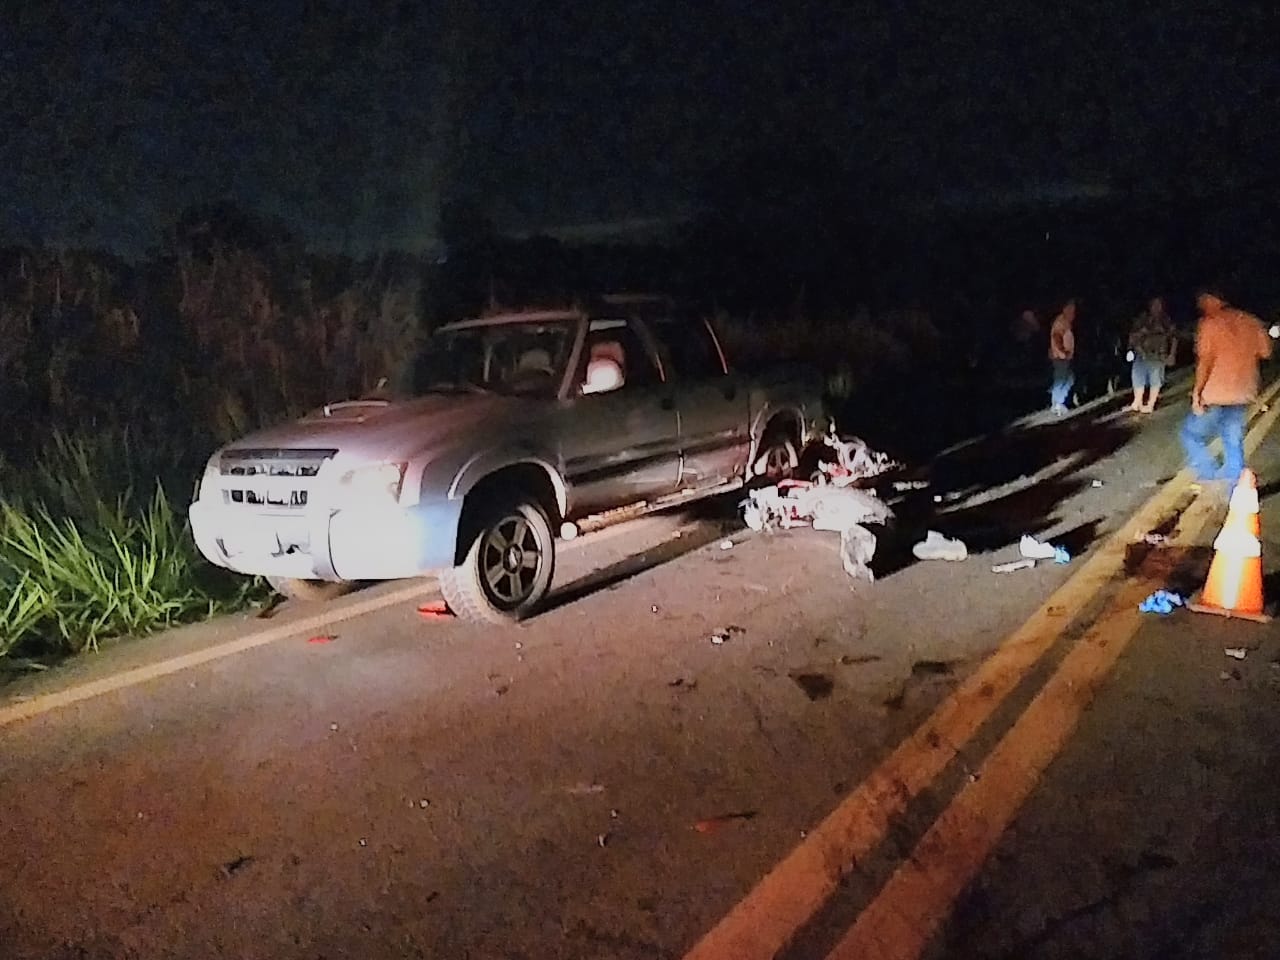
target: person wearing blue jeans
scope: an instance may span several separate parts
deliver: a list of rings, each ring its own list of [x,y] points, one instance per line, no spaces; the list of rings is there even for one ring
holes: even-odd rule
[[[1193,413],[1185,420],[1181,430],[1181,438],[1188,462],[1199,482],[1225,481],[1228,486],[1234,486],[1245,466],[1244,438],[1249,404],[1204,406],[1202,414]],[[1223,461],[1220,466],[1209,448],[1214,438],[1221,438],[1224,451]]]
[[[1191,401],[1191,412],[1181,428],[1181,437],[1188,463],[1199,482],[1225,481],[1228,487],[1235,485],[1245,465],[1244,439],[1248,408],[1259,392],[1259,362],[1271,355],[1271,339],[1256,316],[1229,306],[1216,294],[1205,292],[1197,298],[1201,316],[1196,335],[1197,366]],[[1214,437],[1222,438],[1224,457],[1220,467],[1208,449]]]
[[[1051,410],[1055,415],[1062,416],[1067,412],[1066,402],[1074,382],[1074,375],[1072,367],[1075,351],[1075,344],[1073,328],[1076,311],[1075,300],[1067,302],[1053,322],[1050,331],[1049,353],[1053,374],[1050,392],[1051,402]]]

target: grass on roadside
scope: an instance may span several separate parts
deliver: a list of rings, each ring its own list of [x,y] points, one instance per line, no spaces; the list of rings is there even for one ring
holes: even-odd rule
[[[172,472],[175,462],[153,447],[135,444],[125,431],[107,431],[92,437],[54,436],[27,470],[0,464],[0,662],[21,668],[96,648],[105,639],[140,634],[241,607],[262,588],[256,581],[230,577],[210,566],[197,552],[184,517],[175,509],[154,465],[158,453]],[[148,477],[148,494],[136,494],[133,478]],[[139,455],[140,446],[154,455]]]

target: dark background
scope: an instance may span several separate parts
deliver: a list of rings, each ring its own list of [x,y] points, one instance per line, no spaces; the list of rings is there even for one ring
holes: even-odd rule
[[[241,376],[260,395],[264,357],[279,385],[250,404],[256,421],[330,393],[359,388],[431,325],[490,306],[541,302],[604,289],[661,289],[736,319],[742,352],[809,354],[833,375],[848,367],[863,394],[908,377],[988,386],[1014,378],[1008,324],[1027,306],[1048,319],[1067,296],[1081,298],[1082,365],[1113,363],[1116,337],[1152,293],[1169,295],[1176,320],[1189,325],[1194,287],[1209,282],[1266,317],[1280,301],[1275,265],[1280,254],[1277,15],[1271,3],[1112,2],[1047,5],[998,0],[917,4],[650,0],[636,3],[491,0],[218,3],[207,0],[37,1],[0,7],[0,244],[6,245],[0,318],[26,336],[0,370],[19,407],[56,418],[70,382],[84,396],[127,394],[131,377],[201,396],[210,349],[235,342],[219,360],[218,390]],[[138,343],[103,342],[110,310],[134,318]],[[45,388],[41,359],[67,343],[66,380]],[[891,327],[895,362],[853,355]],[[932,347],[899,335],[903,315],[932,327]],[[110,387],[90,360],[105,353],[122,359]],[[295,358],[300,370],[325,370],[307,383],[282,372]],[[1043,379],[1035,347],[1017,372]],[[385,304],[414,298],[403,318]],[[194,297],[193,276],[218,296]],[[386,343],[368,352],[375,327]]]

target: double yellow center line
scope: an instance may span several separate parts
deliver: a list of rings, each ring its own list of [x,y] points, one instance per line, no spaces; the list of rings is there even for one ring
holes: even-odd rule
[[[1179,511],[1193,477],[1184,469],[1155,494],[919,727],[687,954],[685,960],[768,960],[777,956],[834,894],[843,877],[874,851],[914,799],[936,779],[1061,636],[1122,573],[1129,545]],[[953,901],[975,874],[1043,772],[1069,738],[1085,705],[1142,623],[1136,608],[1150,586],[1142,583],[1124,583],[973,777],[952,801],[830,954],[829,960],[918,957],[949,912]],[[1270,387],[1253,412],[1267,411],[1248,433],[1245,450],[1252,454],[1280,415],[1267,407],[1280,391],[1279,380]],[[1195,538],[1210,512],[1192,508],[1182,516],[1182,538]]]

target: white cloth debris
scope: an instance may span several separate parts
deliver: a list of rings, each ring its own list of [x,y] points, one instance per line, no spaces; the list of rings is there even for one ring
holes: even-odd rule
[[[840,487],[846,486],[858,480],[879,476],[903,466],[884,453],[872,450],[862,439],[855,437],[839,437],[833,422],[821,443],[834,458],[834,462],[823,456],[818,465],[819,481]]]
[[[1003,563],[992,566],[992,572],[997,573],[1009,573],[1024,569],[1030,569],[1035,567],[1036,563],[1036,559],[1025,558],[1020,560]]]
[[[1023,557],[1034,560],[1055,558],[1055,547],[1051,544],[1043,542],[1028,534],[1021,537],[1019,544],[1019,550]]]
[[[755,531],[786,529],[802,526],[840,533],[842,566],[851,577],[872,579],[869,565],[876,549],[876,536],[864,525],[885,523],[894,517],[893,510],[871,491],[831,485],[815,485],[799,481],[789,481],[782,484],[752,491],[741,506],[745,523]]]
[[[967,547],[961,540],[947,537],[938,531],[930,530],[924,540],[914,545],[913,554],[917,559],[928,560],[962,561],[968,557]]]
[[[877,545],[877,539],[874,533],[860,525],[853,525],[841,531],[841,540],[840,549],[842,564],[847,574],[854,579],[864,578],[869,582],[874,582],[874,574],[870,567]]]

